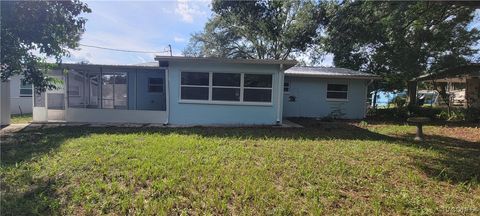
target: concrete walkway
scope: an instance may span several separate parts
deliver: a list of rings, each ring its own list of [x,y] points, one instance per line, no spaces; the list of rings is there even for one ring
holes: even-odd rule
[[[77,123],[55,122],[48,122],[43,123],[34,123],[16,124],[12,124],[5,127],[0,130],[0,134],[3,135],[11,133],[15,133],[21,131],[27,131],[44,128],[50,128],[68,126],[74,126],[97,127],[129,127],[133,128],[148,127],[148,128],[153,127],[183,128],[194,127],[201,125],[173,125],[151,124],[144,124],[122,123]],[[285,119],[281,125],[273,126],[271,127],[278,128],[303,128],[303,126]],[[253,127],[250,125],[210,125],[204,127],[233,127],[231,128],[240,127]],[[258,125],[258,127],[266,127],[263,125]]]
[[[4,135],[10,133],[15,133],[20,131],[24,129],[31,124],[27,123],[24,123],[26,124],[11,124],[5,127],[0,130],[0,135]]]

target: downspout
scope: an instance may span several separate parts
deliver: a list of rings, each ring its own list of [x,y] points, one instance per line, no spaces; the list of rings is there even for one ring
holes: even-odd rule
[[[165,98],[166,102],[166,120],[164,124],[164,125],[168,125],[169,124],[170,110],[170,102],[169,97],[170,93],[169,88],[169,68],[168,66],[165,70],[165,81],[166,87],[165,85],[166,91],[165,89],[166,94]]]
[[[365,95],[367,100],[365,101],[368,101],[368,86],[373,83],[374,79],[370,79],[367,84],[365,88]],[[368,106],[364,105],[364,113],[363,118],[366,118],[367,114],[367,107]],[[375,92],[375,96],[374,100],[376,100],[376,94]]]
[[[281,125],[282,124],[282,120],[283,102],[283,92],[284,66],[283,64],[280,64],[280,68],[278,78],[278,82],[277,101],[277,116],[276,123],[277,125]]]

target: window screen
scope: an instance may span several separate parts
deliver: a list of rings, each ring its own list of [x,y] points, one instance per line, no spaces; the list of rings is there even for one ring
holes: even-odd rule
[[[181,99],[192,100],[209,100],[209,73],[201,72],[181,72]]]
[[[344,84],[328,84],[327,87],[327,99],[335,99],[346,100],[348,97],[348,85]]]
[[[148,81],[148,91],[152,93],[162,93],[164,88],[163,85],[163,78],[149,78]]]

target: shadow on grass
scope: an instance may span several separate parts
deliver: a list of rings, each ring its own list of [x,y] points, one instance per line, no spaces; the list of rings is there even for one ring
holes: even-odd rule
[[[397,137],[376,133],[364,128],[344,122],[326,122],[312,121],[310,122],[301,122],[306,128],[245,127],[241,128],[220,128],[204,127],[182,128],[153,128],[149,127],[131,128],[108,127],[98,128],[82,126],[72,127],[68,126],[64,127],[35,129],[31,128],[15,133],[2,136],[1,149],[1,164],[3,168],[13,167],[20,163],[35,160],[44,154],[56,151],[66,140],[94,134],[110,134],[108,135],[137,133],[154,134],[175,134],[194,135],[204,137],[212,137],[242,139],[282,139],[305,140],[328,140],[332,139],[376,141],[386,141],[393,144],[402,145],[418,148],[432,149],[440,153],[440,157],[411,153],[410,157],[414,159],[414,165],[423,171],[429,177],[441,181],[448,181],[452,183],[478,182],[480,166],[480,144],[459,139],[437,135],[426,136],[426,143],[413,142],[413,133]],[[54,193],[55,181],[49,179],[35,180],[29,170],[23,170],[26,180],[23,182],[30,182],[30,187],[28,191],[16,193],[11,191],[2,196],[2,212],[15,214],[15,206],[31,206],[31,209],[22,209],[23,213],[29,214],[48,213],[53,214],[58,213],[58,200]],[[9,190],[7,185],[2,191]],[[12,208],[12,211],[8,212],[8,208]]]

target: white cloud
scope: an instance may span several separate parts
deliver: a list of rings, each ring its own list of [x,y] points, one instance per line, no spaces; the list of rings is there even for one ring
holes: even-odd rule
[[[201,9],[200,8],[198,4],[194,4],[190,1],[186,0],[177,0],[177,5],[175,9],[175,13],[181,16],[182,21],[189,23],[193,23],[194,21],[194,17],[197,16],[203,16],[207,14],[206,12]],[[196,2],[194,3],[206,4],[206,2]]]
[[[186,38],[178,36],[175,36],[173,40],[174,40],[174,42],[178,43],[182,43],[186,41]]]

